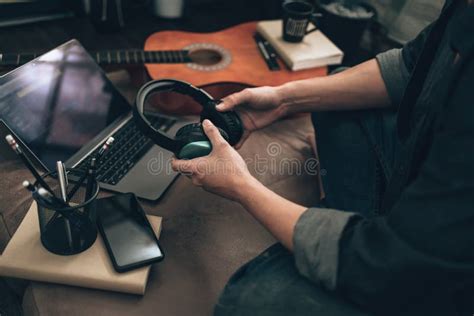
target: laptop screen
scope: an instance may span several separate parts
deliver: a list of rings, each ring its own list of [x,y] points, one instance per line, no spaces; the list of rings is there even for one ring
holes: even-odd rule
[[[130,106],[105,76],[100,68],[77,41],[73,40],[57,48],[0,78],[0,117],[49,170],[54,170],[57,160],[66,161],[119,117],[130,111]]]

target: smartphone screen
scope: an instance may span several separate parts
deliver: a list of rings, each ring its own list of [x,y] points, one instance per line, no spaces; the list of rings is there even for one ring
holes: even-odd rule
[[[100,199],[96,200],[96,207],[99,230],[103,238],[115,269],[119,272],[123,272],[162,260],[164,256],[155,234],[148,221],[144,212],[136,199],[135,195],[129,193],[116,195],[108,198]]]

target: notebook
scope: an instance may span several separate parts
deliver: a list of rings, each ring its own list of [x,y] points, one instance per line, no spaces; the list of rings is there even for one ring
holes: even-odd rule
[[[319,30],[311,33],[305,36],[302,42],[298,43],[293,43],[285,42],[282,37],[282,20],[274,20],[270,21],[262,21],[257,24],[257,30],[273,47],[290,69],[294,71],[323,66],[340,64],[345,54]]]
[[[40,240],[39,224],[36,203],[34,202],[20,225],[0,257],[0,275],[10,277],[70,285],[142,295],[144,294],[151,266],[149,266],[123,273],[117,273],[112,265],[100,234],[94,244],[87,250],[79,254],[70,256],[63,256],[52,254],[43,247]],[[147,215],[153,229],[158,237],[161,230],[161,217]]]

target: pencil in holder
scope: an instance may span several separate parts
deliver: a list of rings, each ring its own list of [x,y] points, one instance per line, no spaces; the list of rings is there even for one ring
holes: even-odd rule
[[[46,249],[54,254],[63,255],[72,255],[80,253],[88,249],[95,242],[97,235],[95,201],[99,192],[99,186],[96,180],[93,193],[87,200],[77,204],[71,204],[66,207],[59,208],[55,205],[51,205],[44,200],[40,199],[36,199],[40,229],[41,242]],[[52,173],[44,175],[47,176],[52,175]]]

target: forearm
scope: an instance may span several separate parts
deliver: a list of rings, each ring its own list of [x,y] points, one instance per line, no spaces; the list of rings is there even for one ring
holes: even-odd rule
[[[240,190],[238,200],[249,213],[253,216],[278,240],[289,250],[293,250],[293,236],[296,223],[301,215],[308,208],[292,202],[278,195],[253,178],[245,183],[247,184]]]
[[[359,65],[337,74],[325,77],[320,77],[297,81],[287,83],[277,88],[278,93],[281,99],[281,106],[285,108],[285,112],[289,114],[314,111],[341,110],[350,110],[374,108],[381,108],[390,106],[390,100],[377,60],[373,59]]]

